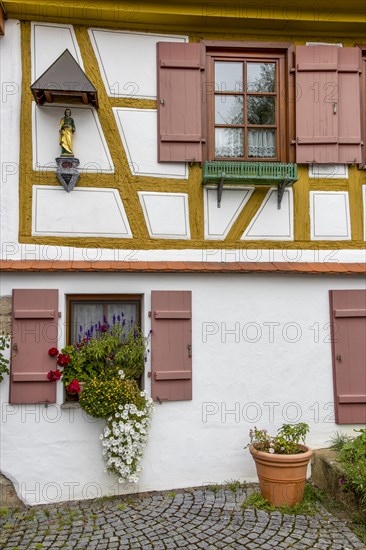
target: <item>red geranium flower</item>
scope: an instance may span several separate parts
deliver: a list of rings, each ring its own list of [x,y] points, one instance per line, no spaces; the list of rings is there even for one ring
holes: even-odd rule
[[[56,381],[60,380],[62,374],[60,370],[56,369],[58,370],[54,371],[50,370],[47,375],[49,381]]]
[[[57,358],[57,364],[62,367],[65,367],[70,363],[71,359],[67,354],[59,354]]]
[[[73,379],[67,386],[66,384],[66,390],[71,394],[80,393],[80,387],[79,383],[77,379]]]
[[[56,356],[59,353],[57,348],[55,347],[53,347],[48,350],[48,354],[52,357]]]

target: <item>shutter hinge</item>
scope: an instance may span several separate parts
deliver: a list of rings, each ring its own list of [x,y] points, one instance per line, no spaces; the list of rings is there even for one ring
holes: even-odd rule
[[[62,315],[61,312],[58,312],[58,316],[60,319]]]
[[[150,370],[147,374],[147,375],[150,379],[152,377],[152,373]]]
[[[151,318],[152,316],[152,312],[150,311],[148,311],[148,317]]]

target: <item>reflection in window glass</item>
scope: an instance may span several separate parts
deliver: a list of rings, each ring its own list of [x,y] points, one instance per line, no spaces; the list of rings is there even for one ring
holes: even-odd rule
[[[243,124],[244,120],[243,113],[243,97],[241,96],[215,95],[215,124]]]
[[[244,144],[243,129],[231,128],[215,128],[215,156],[218,158],[226,157],[231,158],[240,157],[244,156]]]
[[[247,62],[247,92],[275,92],[275,63],[257,63]]]
[[[240,62],[215,62],[215,91],[243,91],[243,64]]]
[[[271,96],[247,96],[248,120],[248,124],[269,125],[275,124],[275,97]]]

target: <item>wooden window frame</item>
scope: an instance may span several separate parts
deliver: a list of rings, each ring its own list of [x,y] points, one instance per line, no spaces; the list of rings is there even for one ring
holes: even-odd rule
[[[203,102],[202,114],[204,134],[204,160],[215,160],[214,147],[214,130],[215,126],[214,119],[214,84],[213,64],[216,59],[225,60],[257,60],[261,62],[271,62],[275,61],[279,69],[276,76],[277,95],[278,99],[276,107],[276,157],[247,157],[233,158],[219,157],[222,161],[285,162],[295,162],[295,99],[296,95],[294,75],[294,47],[292,43],[243,42],[211,41],[201,41],[203,49],[202,54],[206,63],[206,70],[203,79],[203,88],[206,92]]]
[[[138,316],[136,320],[136,324],[141,327],[141,317],[142,295],[138,294],[69,294],[66,298],[66,324],[67,328],[66,333],[66,339],[67,345],[73,344],[72,339],[72,305],[76,302],[106,303],[117,302],[133,302],[138,304],[137,312]]]

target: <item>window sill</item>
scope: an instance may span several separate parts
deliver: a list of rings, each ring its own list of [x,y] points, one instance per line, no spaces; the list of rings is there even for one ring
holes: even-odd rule
[[[66,401],[65,402],[61,404],[61,409],[81,409],[81,405],[78,402]]]

